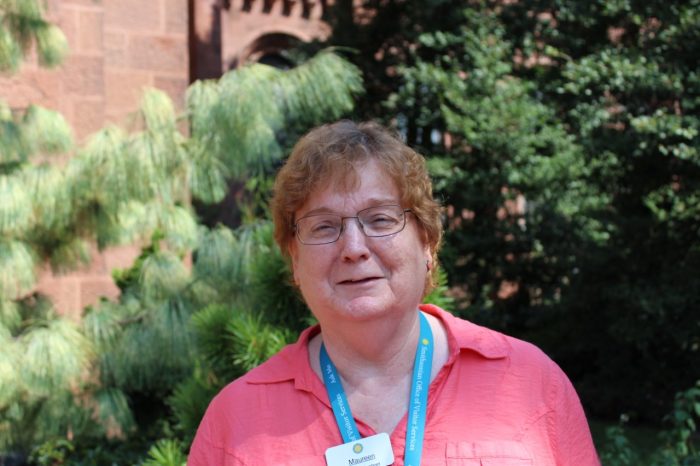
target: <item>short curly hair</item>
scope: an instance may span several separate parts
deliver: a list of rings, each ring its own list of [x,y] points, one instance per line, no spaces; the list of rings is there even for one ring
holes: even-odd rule
[[[331,183],[342,189],[352,189],[360,183],[356,168],[371,160],[378,162],[399,188],[401,205],[412,211],[419,223],[423,239],[430,248],[432,259],[432,273],[427,273],[424,296],[434,288],[437,275],[437,254],[442,238],[441,206],[433,197],[432,183],[428,174],[424,158],[401,141],[397,136],[375,122],[356,123],[348,120],[342,120],[335,123],[320,126],[310,131],[297,142],[285,164],[278,173],[275,182],[271,208],[274,222],[275,239],[284,255],[290,257],[292,243],[295,239],[295,213],[300,209],[315,190],[323,189]]]

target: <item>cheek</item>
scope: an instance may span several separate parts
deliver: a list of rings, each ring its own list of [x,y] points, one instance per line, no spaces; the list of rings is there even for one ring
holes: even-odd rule
[[[294,249],[290,251],[291,259],[291,266],[294,284],[298,286],[300,285],[300,281],[302,269],[301,259],[298,250]]]
[[[305,278],[318,276],[319,275],[323,275],[323,271],[324,265],[323,256],[317,253],[315,254],[306,252],[304,253],[298,253],[292,256],[292,270],[294,279],[296,284],[299,285],[303,282]]]

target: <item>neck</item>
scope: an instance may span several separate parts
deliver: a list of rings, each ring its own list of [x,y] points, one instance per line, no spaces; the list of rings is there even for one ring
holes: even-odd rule
[[[411,384],[411,379],[420,330],[418,312],[412,312],[406,317],[389,319],[385,322],[361,322],[356,325],[334,322],[329,326],[322,326],[322,332],[311,339],[308,344],[310,364],[319,379],[323,380],[319,359],[320,348],[322,341],[339,374],[354,416],[372,427],[375,432],[392,432],[407,411]],[[434,379],[441,367],[446,363],[448,355],[447,334],[438,319],[427,314],[435,341],[432,369],[430,380]]]
[[[312,366],[320,375],[320,367],[318,357],[321,342],[323,342],[329,355],[345,384],[358,387],[368,380],[397,380],[411,375],[420,328],[417,311],[397,320],[396,316],[369,322],[361,322],[327,326],[321,324],[322,333],[314,338],[309,345]]]

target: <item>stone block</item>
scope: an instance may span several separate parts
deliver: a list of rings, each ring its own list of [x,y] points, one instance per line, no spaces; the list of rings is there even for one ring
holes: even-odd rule
[[[29,104],[31,97],[37,94],[35,89],[27,85],[26,80],[26,74],[24,82],[15,77],[11,77],[4,75],[0,75],[0,98],[12,108],[14,109],[23,108]]]
[[[188,0],[165,0],[165,31],[170,34],[181,34],[185,36],[188,34]]]
[[[40,274],[36,291],[46,296],[52,301],[54,308],[59,314],[78,319],[81,314],[80,284],[78,278],[74,276],[54,276],[48,271],[44,271]]]
[[[115,0],[60,0],[60,3],[64,5],[77,5],[81,6],[88,7],[102,8],[105,3],[107,4],[115,2]],[[117,2],[120,0],[116,0]]]
[[[80,307],[83,309],[88,306],[93,306],[99,303],[102,298],[115,301],[119,298],[120,291],[110,276],[105,277],[88,277],[84,278],[79,281],[80,289]]]
[[[57,18],[61,9],[61,0],[49,0],[45,2],[45,11],[47,18],[53,21]]]
[[[58,17],[56,24],[62,31],[66,37],[71,51],[72,52],[76,51],[79,46],[79,41],[78,34],[79,30],[78,21],[78,13],[75,9],[69,8],[62,8]]]
[[[101,96],[104,92],[103,61],[103,57],[81,56],[76,54],[70,57],[61,67],[62,78],[65,92],[82,96]]]
[[[143,71],[127,70],[115,68],[107,68],[105,71],[105,88],[106,106],[105,110],[108,114],[117,111],[135,111],[142,96],[144,87],[153,85],[151,73]]]
[[[172,100],[176,108],[180,110],[184,109],[185,95],[188,85],[188,80],[185,78],[177,78],[156,76],[154,82],[155,87],[166,92]]]
[[[100,98],[91,98],[89,99],[77,99],[73,101],[73,126],[76,132],[76,136],[79,141],[83,141],[91,134],[101,129],[104,124],[104,100]]]
[[[163,10],[162,0],[110,0],[104,2],[105,14],[105,23],[106,27],[125,30],[126,31],[142,31],[153,32],[162,31],[162,26]]]
[[[84,52],[101,53],[103,49],[103,13],[99,11],[84,10],[79,12],[78,43],[78,52]]]
[[[28,80],[28,84],[38,93],[38,97],[34,98],[31,102],[45,107],[60,111],[61,109],[61,97],[63,88],[59,73],[57,71],[43,68],[38,68],[32,75],[32,77]]]
[[[114,269],[118,269],[131,268],[141,251],[141,247],[137,245],[126,245],[124,246],[117,246],[106,249],[103,253],[106,269],[110,275]]]
[[[125,109],[121,110],[113,109],[105,109],[105,124],[113,124],[118,126],[123,127],[131,122],[133,114],[135,108],[129,110]]]
[[[105,31],[104,34],[103,49],[105,64],[106,66],[119,67],[126,67],[128,63],[127,54],[127,47],[128,41],[127,34],[123,32],[111,31]]]
[[[49,70],[39,68],[33,69],[23,69],[21,73],[11,77],[5,76],[0,76],[0,99],[4,100],[11,108],[18,109],[23,109],[32,104],[40,105],[46,107],[56,110],[60,110],[59,105],[59,99],[61,92],[61,84],[60,75]]]
[[[184,76],[188,76],[188,45],[185,37],[172,37],[145,35],[134,35],[129,36],[128,53],[129,66],[135,69],[178,74]]]

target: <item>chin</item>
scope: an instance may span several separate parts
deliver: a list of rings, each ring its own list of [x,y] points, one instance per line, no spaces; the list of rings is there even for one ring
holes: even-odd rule
[[[360,298],[356,298],[346,303],[341,312],[345,318],[353,320],[367,320],[379,317],[383,317],[391,314],[397,311],[397,309],[385,300],[380,298],[372,297],[362,297]]]

